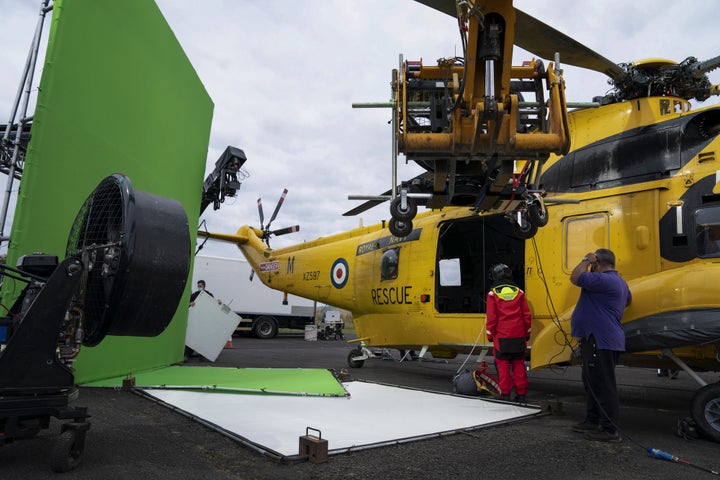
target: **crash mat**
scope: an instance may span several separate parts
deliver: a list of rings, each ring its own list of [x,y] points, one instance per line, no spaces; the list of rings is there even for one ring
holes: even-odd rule
[[[298,438],[309,431],[328,441],[328,453],[333,454],[384,446],[453,434],[465,430],[472,430],[533,417],[543,413],[537,406],[485,400],[481,398],[354,381],[343,384],[351,396],[345,397],[235,395],[198,391],[159,389],[139,390],[168,407],[265,453],[281,457],[289,457],[298,453]]]
[[[328,369],[234,368],[182,366],[170,366],[162,368],[133,374],[136,388],[153,388],[197,390],[217,390],[226,393],[240,392],[245,393],[314,396],[348,396],[348,392]],[[126,376],[120,376],[86,383],[82,386],[93,387],[121,387]]]

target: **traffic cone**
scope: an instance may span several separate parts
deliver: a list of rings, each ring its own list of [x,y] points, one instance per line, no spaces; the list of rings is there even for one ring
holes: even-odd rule
[[[224,348],[233,348],[232,337],[230,337],[226,343]]]

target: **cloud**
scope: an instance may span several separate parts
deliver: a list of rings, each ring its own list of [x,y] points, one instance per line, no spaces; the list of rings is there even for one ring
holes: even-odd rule
[[[355,218],[341,216],[360,202],[347,200],[348,195],[376,195],[391,188],[391,150],[390,111],[386,109],[352,109],[353,102],[383,102],[390,99],[391,69],[397,68],[400,54],[433,65],[438,58],[461,55],[456,20],[411,0],[333,0],[288,2],[284,0],[205,0],[160,0],[156,1],[215,104],[207,165],[208,172],[228,144],[244,149],[249,161],[245,165],[250,174],[235,199],[229,199],[218,212],[210,210],[203,216],[210,231],[233,232],[242,224],[259,225],[256,199],[262,196],[266,219],[271,215],[283,187],[290,191],[273,228],[300,224],[299,233],[274,238],[271,245],[279,247],[355,228],[361,220],[368,225],[390,217],[386,205],[376,207]],[[670,0],[608,0],[603,2],[560,0],[551,3],[532,0],[516,0],[514,5],[618,63],[650,57],[662,57],[679,61],[691,55],[703,60],[717,55],[718,36],[711,13],[716,9],[714,0],[698,0],[689,5]],[[0,33],[4,63],[0,81],[0,115],[9,110],[38,14],[28,2],[0,0]],[[604,75],[564,65],[568,101],[588,101],[610,88]],[[235,246],[207,244],[203,253],[237,257]],[[399,158],[400,178],[405,180],[423,171]],[[534,56],[517,48],[515,64]],[[720,80],[717,70],[710,77],[717,84]]]

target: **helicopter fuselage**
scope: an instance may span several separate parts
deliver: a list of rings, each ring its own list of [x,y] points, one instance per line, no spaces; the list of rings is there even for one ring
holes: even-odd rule
[[[696,369],[718,370],[716,342],[720,339],[720,299],[714,291],[720,280],[720,234],[720,207],[720,196],[715,193],[720,109],[716,106],[691,111],[687,101],[673,97],[649,97],[568,113],[573,149],[565,156],[552,156],[545,164],[540,186],[561,203],[548,203],[550,222],[530,240],[517,239],[506,214],[480,214],[463,206],[423,212],[416,217],[413,231],[405,237],[392,236],[384,222],[285,248],[269,249],[261,240],[262,231],[244,226],[233,237],[266,286],[352,311],[358,337],[368,346],[405,349],[427,347],[433,356],[445,358],[491,346],[485,336],[484,298],[489,286],[489,270],[495,263],[507,263],[513,270],[516,282],[524,288],[533,314],[532,368],[575,362],[568,320],[580,291],[569,282],[570,272],[584,254],[602,247],[616,251],[618,269],[633,290],[633,302],[623,318],[628,344],[627,362],[658,365],[661,349],[671,349]]]

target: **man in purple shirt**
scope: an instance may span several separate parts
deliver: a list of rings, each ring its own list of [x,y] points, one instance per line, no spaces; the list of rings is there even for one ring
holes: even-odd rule
[[[571,282],[582,289],[571,319],[571,335],[580,341],[580,352],[583,363],[582,370],[582,379],[586,394],[586,415],[584,421],[573,427],[574,431],[584,433],[586,438],[607,442],[622,442],[618,430],[619,408],[619,398],[616,385],[615,369],[620,353],[625,351],[625,338],[621,320],[626,306],[630,304],[632,296],[627,284],[615,269],[615,255],[610,249],[599,249],[594,252],[588,253],[574,269],[571,275]]]

